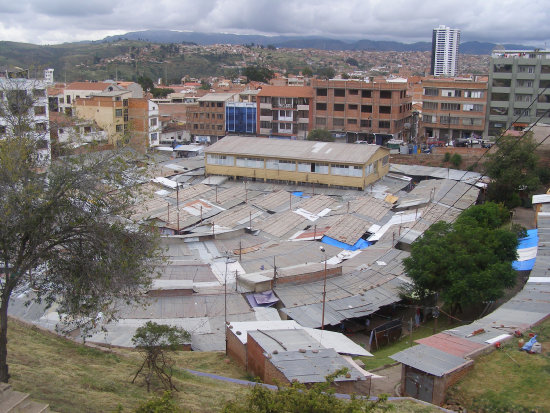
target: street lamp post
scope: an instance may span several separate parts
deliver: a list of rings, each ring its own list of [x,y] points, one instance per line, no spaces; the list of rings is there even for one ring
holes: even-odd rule
[[[322,305],[322,322],[321,329],[324,330],[325,307],[326,297],[326,289],[327,269],[326,250],[322,245],[320,248],[321,252],[323,252],[324,256],[324,282],[323,286]]]

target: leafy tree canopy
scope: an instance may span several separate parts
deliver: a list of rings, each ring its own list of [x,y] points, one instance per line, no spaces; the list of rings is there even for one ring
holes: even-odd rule
[[[508,211],[501,204],[487,203],[482,205],[474,206],[463,212],[454,224],[441,221],[433,225],[417,240],[413,243],[410,257],[404,260],[405,270],[414,283],[407,293],[423,298],[437,292],[442,300],[453,309],[463,304],[471,304],[495,300],[502,296],[505,288],[511,287],[515,284],[516,274],[511,264],[516,258],[517,239],[515,233],[503,228],[503,224],[509,219]]]
[[[335,74],[336,74],[335,70],[331,67],[323,67],[317,70],[317,75],[322,78],[326,79],[330,79],[334,78]]]
[[[154,88],[154,84],[152,79],[146,76],[139,76],[137,79],[137,83],[143,88],[144,92],[149,92]]]
[[[521,190],[527,195],[537,189],[540,184],[538,164],[538,157],[536,153],[536,144],[532,136],[532,133],[528,133],[520,139],[509,136],[504,136],[499,140],[496,152],[488,154],[485,164],[486,173],[492,180],[488,187],[487,194],[488,199],[492,201],[504,203],[507,207],[512,208],[522,204],[519,195]]]
[[[316,141],[330,142],[334,142],[335,139],[329,131],[325,129],[312,129],[314,130],[310,131],[307,137],[307,140]]]
[[[274,77],[274,72],[267,67],[259,66],[248,66],[243,71],[243,75],[247,77],[248,81],[257,81],[265,83],[270,82],[268,81]]]
[[[153,88],[151,91],[152,94],[154,98],[165,98],[168,94],[176,92],[174,91],[176,90],[169,88]]]

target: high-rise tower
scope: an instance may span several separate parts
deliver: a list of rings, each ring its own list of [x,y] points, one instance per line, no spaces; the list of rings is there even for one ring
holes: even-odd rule
[[[441,24],[438,28],[433,29],[431,68],[431,73],[436,76],[457,76],[458,72],[458,51],[460,40],[460,30],[456,29],[452,29]]]

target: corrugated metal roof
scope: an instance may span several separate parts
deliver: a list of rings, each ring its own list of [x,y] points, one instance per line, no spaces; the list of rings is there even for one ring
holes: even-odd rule
[[[329,230],[325,232],[325,236],[332,238],[349,245],[354,245],[367,231],[371,227],[373,223],[350,214],[348,214],[341,217]]]
[[[273,354],[275,350],[278,352],[285,351],[297,351],[301,349],[309,350],[316,349],[321,349],[324,347],[303,329],[283,329],[267,330],[257,329],[259,330],[248,331],[248,335],[256,341],[264,351],[269,354]]]
[[[314,161],[364,165],[368,163],[373,155],[378,151],[389,154],[389,149],[374,145],[352,145],[344,143],[320,142],[301,140],[288,140],[233,136],[227,136],[206,149],[204,153],[211,154],[228,154],[246,156],[256,156],[303,160],[307,162]]]
[[[196,100],[202,102],[213,102],[211,101],[220,102],[224,102],[229,100],[239,93],[209,93],[205,95]]]
[[[340,376],[334,380],[337,382],[342,381],[350,381],[365,380],[364,375],[356,369],[333,349],[320,349],[318,350],[309,350],[303,353],[298,351],[281,352],[271,355],[270,362],[290,381],[296,380],[301,383],[308,383],[325,382],[327,376],[335,372],[340,369],[345,368],[349,369],[350,377]]]
[[[422,371],[435,376],[441,377],[466,364],[473,363],[473,361],[469,360],[453,355],[432,347],[420,344],[389,356],[394,360]]]
[[[445,333],[439,333],[434,335],[420,339],[414,341],[417,343],[426,345],[441,350],[445,352],[459,357],[463,357],[484,347],[484,345],[477,343]]]

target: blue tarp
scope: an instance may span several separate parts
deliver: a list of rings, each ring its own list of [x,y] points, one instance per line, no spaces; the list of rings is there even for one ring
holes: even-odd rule
[[[359,249],[364,249],[373,244],[372,243],[361,238],[353,245],[347,244],[326,236],[322,236],[321,242],[347,250],[351,251],[355,251]]]
[[[537,229],[527,230],[527,237],[518,239],[518,252],[523,249],[538,247],[538,233]],[[532,270],[535,264],[536,258],[526,260],[522,261],[514,261],[512,264],[514,270],[521,271],[527,271]]]
[[[522,348],[521,350],[524,350],[530,352],[532,348],[535,343],[537,342],[536,337],[537,337],[536,335],[530,339]]]
[[[532,270],[535,264],[536,259],[534,258],[529,260],[523,261],[514,261],[512,264],[514,270],[521,271],[527,271]]]
[[[527,230],[527,237],[518,239],[519,244],[518,245],[518,250],[521,249],[535,247],[538,245],[538,233],[537,229],[530,229],[532,230]]]

